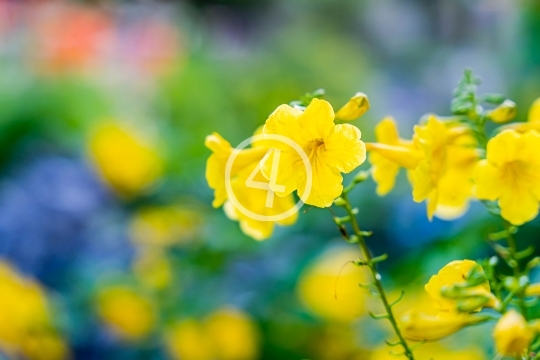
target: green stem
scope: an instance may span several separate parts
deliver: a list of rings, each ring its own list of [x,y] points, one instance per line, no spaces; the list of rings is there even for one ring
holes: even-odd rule
[[[522,274],[520,269],[519,260],[516,256],[517,252],[517,245],[514,237],[510,229],[511,225],[507,221],[503,220],[507,235],[506,239],[507,241],[510,258],[508,264],[512,269],[515,278],[518,282]],[[528,313],[527,308],[525,302],[524,289],[521,289],[517,294],[519,307],[520,311],[525,318],[528,319]]]
[[[392,326],[394,331],[398,338],[404,350],[403,354],[410,360],[414,360],[414,356],[411,348],[403,336],[393,313],[392,307],[389,302],[382,283],[380,274],[377,269],[376,263],[372,262],[373,258],[367,246],[364,235],[360,228],[353,209],[348,198],[347,192],[345,190],[341,196],[344,201],[343,207],[344,207],[348,215],[351,226],[354,233],[358,240],[359,246],[365,257],[367,265],[371,271],[374,280],[374,284],[376,287],[387,314],[386,315]]]

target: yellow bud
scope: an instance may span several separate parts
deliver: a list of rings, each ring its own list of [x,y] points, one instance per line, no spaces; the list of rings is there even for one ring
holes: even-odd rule
[[[354,120],[362,116],[370,107],[369,101],[367,97],[364,93],[358,92],[342,107],[338,111],[335,115],[337,120],[350,121]]]
[[[451,314],[451,316],[435,316],[421,313],[416,310],[411,310],[403,315],[401,319],[401,326],[403,334],[407,339],[414,341],[433,341],[450,335],[458,331],[464,327],[485,321],[488,318],[464,314]]]
[[[516,105],[513,101],[507,99],[501,104],[493,110],[488,113],[488,117],[495,123],[503,123],[507,122],[511,120],[515,117],[517,112]]]
[[[534,332],[528,324],[524,317],[514,310],[510,310],[501,317],[495,326],[493,334],[495,341],[498,353],[507,356],[518,356],[524,353],[528,349],[529,345],[533,338]]]

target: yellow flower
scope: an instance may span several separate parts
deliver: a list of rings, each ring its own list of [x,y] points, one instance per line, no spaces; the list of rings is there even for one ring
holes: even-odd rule
[[[361,253],[347,248],[337,248],[324,253],[302,272],[297,287],[298,296],[307,308],[316,315],[328,320],[347,323],[355,320],[365,312],[365,292],[359,285],[367,282],[368,276],[365,269],[346,262],[358,259]]]
[[[457,314],[453,316],[435,316],[421,313],[416,310],[412,310],[401,316],[400,326],[404,337],[409,340],[416,341],[431,341],[441,339],[454,333],[467,326],[483,322],[486,318],[464,314]]]
[[[213,346],[216,358],[220,360],[254,360],[259,358],[260,339],[258,330],[253,320],[245,313],[232,308],[224,308],[214,312],[207,317],[205,321],[205,329]]]
[[[186,319],[174,325],[166,331],[166,345],[171,358],[175,360],[214,360],[214,350],[211,345],[210,340],[203,326],[196,319]]]
[[[232,201],[228,200],[225,181],[225,169],[228,160],[233,151],[232,146],[218,134],[214,133],[206,138],[205,144],[213,153],[207,161],[206,176],[210,188],[214,189],[214,196],[213,207],[224,205],[225,214],[233,220],[238,220],[242,231],[256,240],[262,240],[272,236],[274,221],[264,221],[255,219],[238,210]],[[233,163],[231,171],[231,184],[232,190],[238,202],[248,210],[258,215],[267,216],[279,215],[293,208],[295,204],[292,195],[281,197],[275,197],[272,207],[267,207],[266,202],[268,191],[263,189],[248,187],[246,182],[252,173],[256,172],[260,162],[269,150],[267,142],[256,142],[252,148],[241,150]],[[290,216],[277,222],[281,226],[291,225],[297,220],[297,212]],[[252,181],[269,183],[259,170]]]
[[[464,283],[471,271],[477,266],[479,273],[483,273],[483,269],[475,261],[469,260],[457,260],[449,263],[442,268],[437,274],[432,276],[429,281],[425,286],[425,289],[432,301],[434,306],[440,310],[440,315],[457,313],[457,305],[457,300],[445,297],[441,294],[442,288]],[[486,306],[493,306],[495,299],[490,289],[488,280],[476,286],[468,288],[467,291],[470,294],[480,295],[492,300]],[[474,311],[480,311],[481,307],[473,310]]]
[[[150,300],[130,287],[120,286],[103,289],[99,294],[97,300],[98,313],[104,322],[120,337],[129,341],[136,341],[144,338],[150,334],[154,327],[156,320],[156,316],[154,306]]]
[[[520,225],[533,219],[537,216],[540,197],[540,133],[530,130],[522,134],[512,130],[504,130],[489,141],[487,147],[487,159],[480,161],[476,168],[476,194],[479,199],[498,201],[502,217],[514,225]]]
[[[161,246],[168,246],[176,244],[188,242],[196,236],[202,225],[202,215],[195,210],[190,208],[177,206],[150,206],[137,211],[131,224],[131,238],[133,242],[140,245]]]
[[[413,191],[413,200],[417,202],[427,201],[427,213],[430,221],[439,208],[444,218],[454,218],[463,214],[468,209],[468,201],[472,194],[473,182],[472,183],[474,165],[479,157],[474,147],[474,139],[466,128],[458,126],[452,126],[439,120],[434,116],[430,116],[426,124],[421,126],[415,126],[415,136],[414,141],[423,154],[423,159],[410,175]]]
[[[451,349],[437,342],[430,342],[418,347],[414,349],[414,356],[415,360],[434,360],[432,359],[440,360],[448,359],[471,360],[486,360],[486,357],[483,355],[481,350],[474,347],[470,347],[457,349]],[[396,356],[390,353],[391,349],[387,346],[382,346],[381,348],[377,349],[370,355],[369,360],[395,360]]]
[[[506,125],[499,128],[502,130],[508,129],[512,129],[522,133],[526,132],[529,130],[533,130],[540,131],[540,97],[534,101],[529,110],[528,115],[528,122],[520,122]]]
[[[503,123],[507,122],[511,120],[515,117],[517,112],[516,108],[516,104],[512,101],[507,99],[501,104],[493,110],[488,113],[488,117],[495,123]]]
[[[510,310],[501,317],[495,326],[493,333],[497,350],[498,353],[507,356],[518,356],[524,354],[527,350],[534,336],[534,331],[529,326],[523,316],[514,310]]]
[[[411,141],[404,140],[399,137],[395,121],[390,117],[385,117],[375,128],[375,132],[377,143],[370,143],[366,144],[366,148],[370,153],[369,159],[372,165],[373,180],[377,183],[377,194],[381,196],[385,195],[392,190],[395,184],[395,179],[401,166],[410,169],[415,169],[422,158],[420,151],[414,147]]]
[[[330,104],[324,100],[313,99],[309,106],[303,111],[284,105],[279,106],[268,118],[263,129],[263,134],[272,134],[284,136],[293,141],[302,148],[309,159],[312,170],[312,186],[305,203],[319,207],[329,207],[343,190],[341,173],[349,173],[365,161],[365,145],[360,139],[361,134],[359,129],[349,124],[334,125],[334,113]],[[301,197],[306,189],[307,179],[306,170],[301,156],[290,146],[275,140],[269,140],[270,147],[274,148],[272,156],[269,156],[263,167],[263,171],[268,179],[272,171],[273,159],[276,150],[280,150],[280,159],[278,167],[276,183],[269,185],[279,196],[285,196],[297,189]]]
[[[155,148],[146,141],[122,126],[114,123],[110,123],[100,126],[92,135],[89,142],[89,150],[91,158],[100,174],[109,185],[121,194],[127,196],[132,196],[147,188],[158,179],[162,172],[163,165],[162,160]]]
[[[167,330],[166,337],[166,343],[169,353],[173,359],[184,360],[253,360],[259,358],[260,344],[260,337],[258,329],[252,319],[242,311],[230,308],[223,308],[212,313],[202,322],[192,319],[187,319],[177,323]]]
[[[369,110],[370,106],[369,101],[367,97],[364,93],[358,92],[342,107],[339,109],[335,115],[336,120],[349,121],[355,120],[360,117]]]

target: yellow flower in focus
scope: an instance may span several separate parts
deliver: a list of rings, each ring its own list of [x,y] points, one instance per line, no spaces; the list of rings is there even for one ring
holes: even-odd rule
[[[210,188],[214,189],[214,196],[213,207],[224,205],[224,211],[230,219],[239,221],[242,231],[256,240],[264,240],[273,234],[274,222],[254,219],[238,210],[228,196],[225,183],[225,172],[226,164],[233,151],[232,145],[215,132],[213,135],[207,136],[205,144],[213,153],[207,161],[206,176]],[[248,187],[246,183],[251,174],[255,172],[260,162],[269,150],[265,142],[256,142],[252,148],[241,150],[233,163],[231,171],[231,188],[238,202],[250,211],[258,215],[269,216],[282,214],[295,206],[294,198],[290,195],[283,197],[275,196],[272,207],[266,207],[266,202],[268,191],[263,189]],[[291,225],[297,220],[297,212],[277,223],[283,226]],[[263,183],[269,183],[259,170],[252,180]]]
[[[166,343],[169,353],[173,359],[184,360],[253,360],[259,358],[260,336],[255,323],[245,312],[231,308],[223,308],[212,313],[202,322],[192,319],[188,319],[178,322],[167,330]]]
[[[452,126],[439,120],[434,116],[430,116],[426,124],[421,126],[415,126],[415,135],[414,140],[424,157],[410,176],[413,189],[413,200],[417,202],[427,201],[427,214],[430,221],[438,209],[442,206],[442,218],[454,218],[463,214],[468,207],[468,202],[472,194],[474,165],[478,158],[474,139],[466,128],[458,126]],[[460,182],[454,184],[456,180]]]
[[[497,201],[501,210],[501,216],[514,225],[520,225],[533,219],[537,216],[540,197],[540,133],[530,130],[522,134],[514,130],[504,130],[489,141],[487,147],[487,158],[479,162],[476,168],[476,194],[479,199]]]
[[[154,206],[144,208],[138,211],[135,215],[131,225],[131,237],[134,242],[139,245],[166,246],[188,242],[194,238],[202,225],[203,220],[201,214],[192,209],[176,206]]]
[[[54,335],[51,324],[51,314],[49,313],[47,300],[42,288],[37,284],[20,276],[6,261],[0,261],[0,317],[2,321],[0,325],[0,348],[7,353],[15,353],[24,352],[25,348],[32,337],[44,336],[48,334]],[[32,354],[28,353],[30,359]]]
[[[245,313],[235,309],[229,308],[223,308],[209,315],[205,321],[205,330],[213,346],[216,358],[220,360],[254,360],[259,358],[260,340],[258,330],[253,320]]]
[[[121,194],[127,196],[133,196],[145,189],[155,182],[161,174],[163,166],[162,160],[154,147],[125,128],[115,123],[110,123],[100,126],[92,135],[89,142],[90,156],[99,173],[110,186]]]
[[[460,349],[451,349],[436,342],[431,343],[427,343],[414,349],[414,356],[415,360],[434,360],[432,359],[440,360],[450,359],[469,360],[487,360],[480,349],[471,347]],[[368,360],[395,360],[396,356],[390,353],[392,349],[387,346],[384,346],[374,351],[370,356]]]
[[[516,105],[513,101],[507,99],[501,104],[497,107],[488,113],[488,117],[495,123],[503,123],[507,122],[511,120],[515,117],[517,112]]]
[[[186,319],[172,326],[166,333],[166,345],[171,358],[175,360],[215,360],[214,351],[210,340],[205,330],[204,326],[194,319]]]
[[[392,190],[395,184],[395,179],[398,174],[400,167],[405,167],[409,169],[413,169],[417,166],[421,159],[421,155],[419,150],[414,148],[412,142],[400,138],[395,121],[390,117],[385,117],[375,128],[375,134],[377,143],[366,144],[366,148],[370,153],[369,159],[372,165],[373,180],[377,183],[377,194],[381,196],[385,195]]]
[[[171,283],[173,276],[173,272],[171,264],[165,254],[159,251],[150,251],[143,249],[134,263],[133,268],[135,274],[142,283],[151,288],[160,290],[166,288]]]
[[[403,315],[400,320],[400,326],[403,335],[406,339],[414,341],[432,341],[440,339],[455,333],[464,327],[482,322],[487,319],[467,314],[457,314],[453,316],[435,316],[422,313],[416,310],[411,310]]]
[[[148,336],[153,329],[156,321],[156,316],[154,306],[150,300],[130,287],[119,286],[104,289],[99,294],[97,300],[98,313],[103,321],[120,337],[129,341],[135,341],[140,340]]]
[[[493,334],[495,340],[496,348],[498,353],[507,356],[516,356],[523,355],[527,350],[534,336],[534,331],[529,326],[527,322],[523,316],[514,310],[510,310],[501,317],[495,326]]]
[[[336,120],[349,121],[355,120],[360,117],[369,110],[370,104],[367,95],[358,91],[343,107],[339,109],[335,115]]]
[[[312,187],[305,203],[320,207],[327,207],[332,205],[334,199],[340,195],[343,189],[341,173],[349,173],[365,161],[366,156],[364,143],[360,140],[361,134],[359,129],[349,124],[335,125],[334,120],[334,113],[330,104],[324,100],[313,99],[304,112],[288,105],[281,105],[267,119],[263,129],[263,134],[272,134],[284,136],[293,141],[302,148],[309,159],[312,170]],[[268,157],[263,167],[263,171],[268,179],[272,173],[275,153],[280,150],[280,159],[275,183],[270,183],[270,187],[280,196],[285,196],[298,189],[298,195],[303,196],[306,189],[307,179],[306,169],[301,156],[292,147],[277,140],[268,140],[269,146],[274,149],[272,155]]]
[[[452,314],[458,312],[457,307],[457,300],[445,297],[441,294],[442,288],[464,283],[472,269],[478,266],[480,274],[484,271],[475,261],[469,260],[457,260],[449,263],[442,268],[437,274],[432,276],[429,281],[425,286],[425,289],[432,301],[434,306],[440,310],[441,314]],[[485,306],[493,306],[495,299],[490,290],[489,282],[486,280],[485,282],[476,286],[468,288],[468,292],[484,296],[492,300]],[[482,308],[479,308],[472,311],[480,311]]]
[[[300,277],[297,287],[298,296],[307,308],[315,314],[327,320],[346,323],[354,321],[365,312],[365,292],[359,285],[367,282],[368,276],[366,270],[362,267],[358,267],[352,264],[345,263],[359,258],[360,252],[347,248],[339,248],[330,250],[323,254],[304,270]]]

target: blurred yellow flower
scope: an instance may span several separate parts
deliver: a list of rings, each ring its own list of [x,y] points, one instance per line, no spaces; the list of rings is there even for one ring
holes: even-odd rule
[[[427,214],[430,221],[436,213],[438,207],[442,206],[442,217],[449,218],[454,218],[463,214],[468,207],[468,202],[472,194],[474,165],[478,158],[473,137],[465,127],[455,126],[442,122],[432,115],[424,126],[415,126],[415,134],[414,141],[423,154],[423,159],[410,175],[413,191],[413,199],[417,202],[427,201]]]
[[[166,343],[169,353],[173,359],[184,360],[254,360],[259,357],[260,345],[260,335],[256,325],[249,315],[239,310],[227,307],[218,310],[208,315],[204,321],[198,321],[194,319],[186,319],[175,324],[167,330]]]
[[[171,206],[154,206],[142,208],[136,212],[131,224],[131,238],[135,243],[140,245],[161,246],[168,246],[176,244],[185,243],[192,240],[196,236],[202,225],[203,219],[201,214],[192,208],[182,207],[173,205]]]
[[[38,359],[57,360],[67,357],[67,348],[64,342],[54,331],[46,297],[42,288],[37,284],[20,276],[7,262],[0,260],[0,317],[2,321],[0,325],[0,348],[7,353],[15,356],[21,353],[30,359]],[[47,354],[36,352],[33,345],[37,342],[43,342],[44,348],[50,348],[51,352]]]
[[[505,313],[499,320],[495,326],[493,334],[495,340],[496,348],[498,353],[507,356],[516,356],[523,355],[527,350],[534,336],[534,332],[530,327],[524,317],[519,313],[512,309]]]
[[[297,287],[297,292],[300,299],[311,312],[327,320],[347,323],[358,319],[365,311],[366,292],[359,285],[369,282],[367,272],[363,267],[359,267],[346,263],[359,258],[360,253],[347,247],[332,249],[324,253],[305,269],[301,275]]]
[[[483,270],[477,262],[470,260],[457,260],[449,263],[442,268],[437,274],[432,276],[429,281],[425,286],[425,289],[432,301],[434,306],[439,309],[441,316],[445,315],[450,315],[458,312],[457,305],[457,300],[445,297],[441,293],[443,288],[464,283],[471,271],[477,267],[478,273],[483,273]],[[486,297],[487,299],[491,299],[489,303],[484,306],[493,306],[496,300],[494,296],[490,291],[489,281],[486,281],[474,287],[467,288],[468,293]],[[475,311],[480,311],[481,307],[472,310]]]
[[[443,360],[448,359],[471,360],[486,360],[486,359],[481,350],[473,347],[470,347],[458,349],[451,349],[436,342],[433,342],[424,344],[414,349],[414,356],[415,360]],[[386,345],[374,351],[370,356],[368,360],[395,360],[396,356],[390,353],[391,349]]]
[[[167,331],[165,342],[169,353],[172,359],[177,360],[215,360],[214,354],[214,350],[211,345],[210,340],[205,330],[203,325],[194,319],[186,319],[174,325],[170,328]]]
[[[370,104],[367,95],[358,91],[343,107],[339,109],[335,115],[336,120],[349,121],[355,120],[360,117],[369,110]]]
[[[163,252],[159,251],[151,251],[143,248],[133,265],[134,272],[138,279],[145,285],[150,288],[160,290],[166,288],[171,283],[173,276],[173,272],[171,264],[169,260]]]
[[[366,148],[370,153],[369,159],[372,165],[373,180],[377,183],[377,194],[381,196],[385,195],[392,190],[395,184],[395,180],[401,166],[411,170],[415,168],[422,158],[420,151],[413,147],[412,141],[403,140],[399,136],[396,124],[393,118],[385,117],[375,128],[375,134],[377,143],[367,143]]]
[[[327,207],[332,205],[334,199],[340,195],[343,189],[341,173],[349,173],[365,161],[366,156],[364,143],[360,140],[361,134],[359,129],[349,124],[335,125],[334,120],[334,113],[330,104],[324,100],[313,99],[304,112],[288,105],[281,105],[267,119],[263,129],[263,134],[272,134],[284,136],[293,141],[302,148],[309,159],[312,171],[312,188],[305,202],[318,207]],[[274,149],[272,155],[268,157],[263,167],[263,171],[268,179],[272,169],[276,152],[280,150],[280,159],[278,167],[276,182],[269,186],[280,196],[285,196],[297,189],[301,197],[306,189],[307,179],[306,169],[301,155],[288,145],[276,140],[268,140],[269,146]]]
[[[485,321],[485,318],[475,316],[467,314],[456,314],[453,316],[436,316],[425,314],[413,309],[403,315],[400,320],[399,324],[403,335],[406,339],[414,341],[433,341],[443,338],[452,334],[467,326]]]
[[[102,289],[98,295],[97,302],[97,309],[102,321],[106,324],[120,337],[129,341],[135,341],[143,339],[150,334],[154,327],[156,320],[155,308],[149,299],[132,288],[127,286],[115,286]]]
[[[260,342],[258,329],[253,320],[245,313],[233,308],[224,308],[216,311],[209,315],[205,321],[205,329],[212,343],[217,360],[254,360],[259,358]]]
[[[514,225],[520,225],[533,219],[537,216],[540,197],[540,133],[530,130],[522,134],[513,130],[504,130],[489,141],[487,147],[487,159],[480,161],[476,168],[476,194],[479,199],[498,201],[501,211],[501,216]]]
[[[205,144],[213,153],[207,161],[206,176],[210,188],[214,189],[214,196],[213,207],[224,205],[224,211],[230,219],[239,221],[242,231],[256,240],[263,240],[273,235],[274,221],[263,221],[255,219],[238,210],[228,198],[225,182],[225,172],[226,164],[233,150],[232,146],[218,134],[214,133],[206,138]],[[249,187],[245,184],[250,175],[254,173],[265,155],[269,150],[265,141],[254,143],[252,148],[241,150],[233,163],[231,171],[231,188],[238,202],[248,210],[258,215],[267,216],[279,215],[293,208],[295,204],[292,194],[284,197],[275,197],[272,207],[267,207],[266,202],[268,191],[263,189]],[[283,226],[291,225],[297,220],[297,212],[290,216],[276,223]],[[259,182],[268,182],[259,170],[252,180]]]
[[[530,108],[528,114],[528,122],[519,122],[510,124],[500,127],[501,130],[512,129],[522,133],[532,130],[540,131],[540,98],[537,98],[533,103]]]
[[[88,145],[91,158],[101,176],[111,187],[124,196],[133,196],[145,189],[155,182],[162,173],[163,163],[156,149],[150,144],[129,130],[116,123],[108,123],[98,127],[91,137]]]

